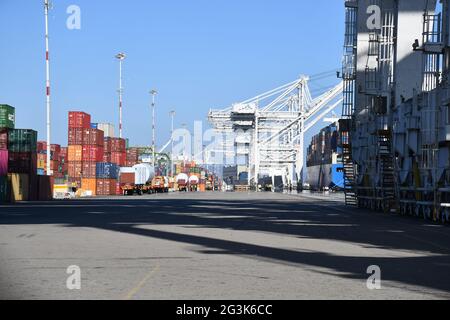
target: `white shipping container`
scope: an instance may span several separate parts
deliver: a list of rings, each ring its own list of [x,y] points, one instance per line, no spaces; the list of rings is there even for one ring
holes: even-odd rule
[[[115,134],[114,125],[109,123],[98,123],[98,129],[103,131],[104,133],[104,137],[109,137],[114,138],[115,136]]]
[[[155,176],[155,172],[153,166],[152,166],[148,164],[138,164],[133,167],[135,174],[135,184],[138,185],[144,185],[151,181]]]

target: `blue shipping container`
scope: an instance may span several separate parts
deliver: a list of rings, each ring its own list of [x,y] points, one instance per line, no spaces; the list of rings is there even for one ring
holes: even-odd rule
[[[98,129],[98,123],[91,123],[91,129]]]
[[[111,163],[97,163],[96,166],[97,178],[100,179],[118,179],[119,177],[120,168],[118,165]]]

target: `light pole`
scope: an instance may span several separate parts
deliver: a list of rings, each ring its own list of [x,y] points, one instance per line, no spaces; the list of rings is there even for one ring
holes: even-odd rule
[[[118,89],[119,95],[119,138],[123,138],[123,131],[122,112],[123,102],[122,98],[123,94],[122,79],[122,64],[126,57],[125,53],[120,53],[115,56],[116,58],[119,62],[119,91]]]
[[[169,113],[171,117],[171,168],[172,176],[175,176],[174,156],[174,118],[176,114],[177,113],[173,110]]]
[[[46,167],[47,175],[50,176],[53,174],[51,170],[51,153],[50,149],[51,141],[51,111],[50,88],[50,74],[49,51],[49,33],[48,14],[50,7],[49,0],[44,1],[45,25],[45,35],[46,57],[46,102],[47,124],[47,142]]]
[[[151,90],[150,93],[152,96],[152,106],[151,104],[152,110],[152,151],[153,155],[152,156],[153,166],[155,170],[156,168],[156,130],[155,111],[155,98],[158,93],[156,90]]]

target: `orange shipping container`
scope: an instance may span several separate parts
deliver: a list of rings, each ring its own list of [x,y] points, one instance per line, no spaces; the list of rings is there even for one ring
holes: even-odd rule
[[[83,155],[83,147],[80,145],[72,145],[68,147],[68,160],[69,162],[78,161],[82,161]]]
[[[92,194],[95,195],[97,194],[97,180],[95,179],[82,179],[81,184],[81,188],[85,191],[92,191]]]

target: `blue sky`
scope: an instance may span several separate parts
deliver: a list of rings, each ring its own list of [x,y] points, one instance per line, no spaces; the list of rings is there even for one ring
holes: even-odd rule
[[[158,145],[164,144],[170,137],[170,119],[168,113],[172,108],[177,111],[176,126],[186,123],[191,128],[195,120],[205,120],[210,108],[225,107],[296,79],[301,74],[316,74],[339,67],[341,61],[344,26],[344,12],[343,1],[317,0],[216,0],[166,1],[132,0],[128,1],[96,0],[54,0],[50,15],[51,49],[53,142],[67,145],[67,111],[80,110],[91,114],[95,122],[118,122],[117,98],[118,78],[118,65],[114,58],[115,54],[122,51],[128,55],[124,68],[124,133],[134,145],[151,144],[150,88],[157,88],[160,94],[157,99],[158,117]],[[0,102],[16,106],[16,127],[38,129],[40,139],[45,139],[45,54],[43,0],[0,0]],[[81,8],[81,30],[66,29],[67,7],[74,4]]]

